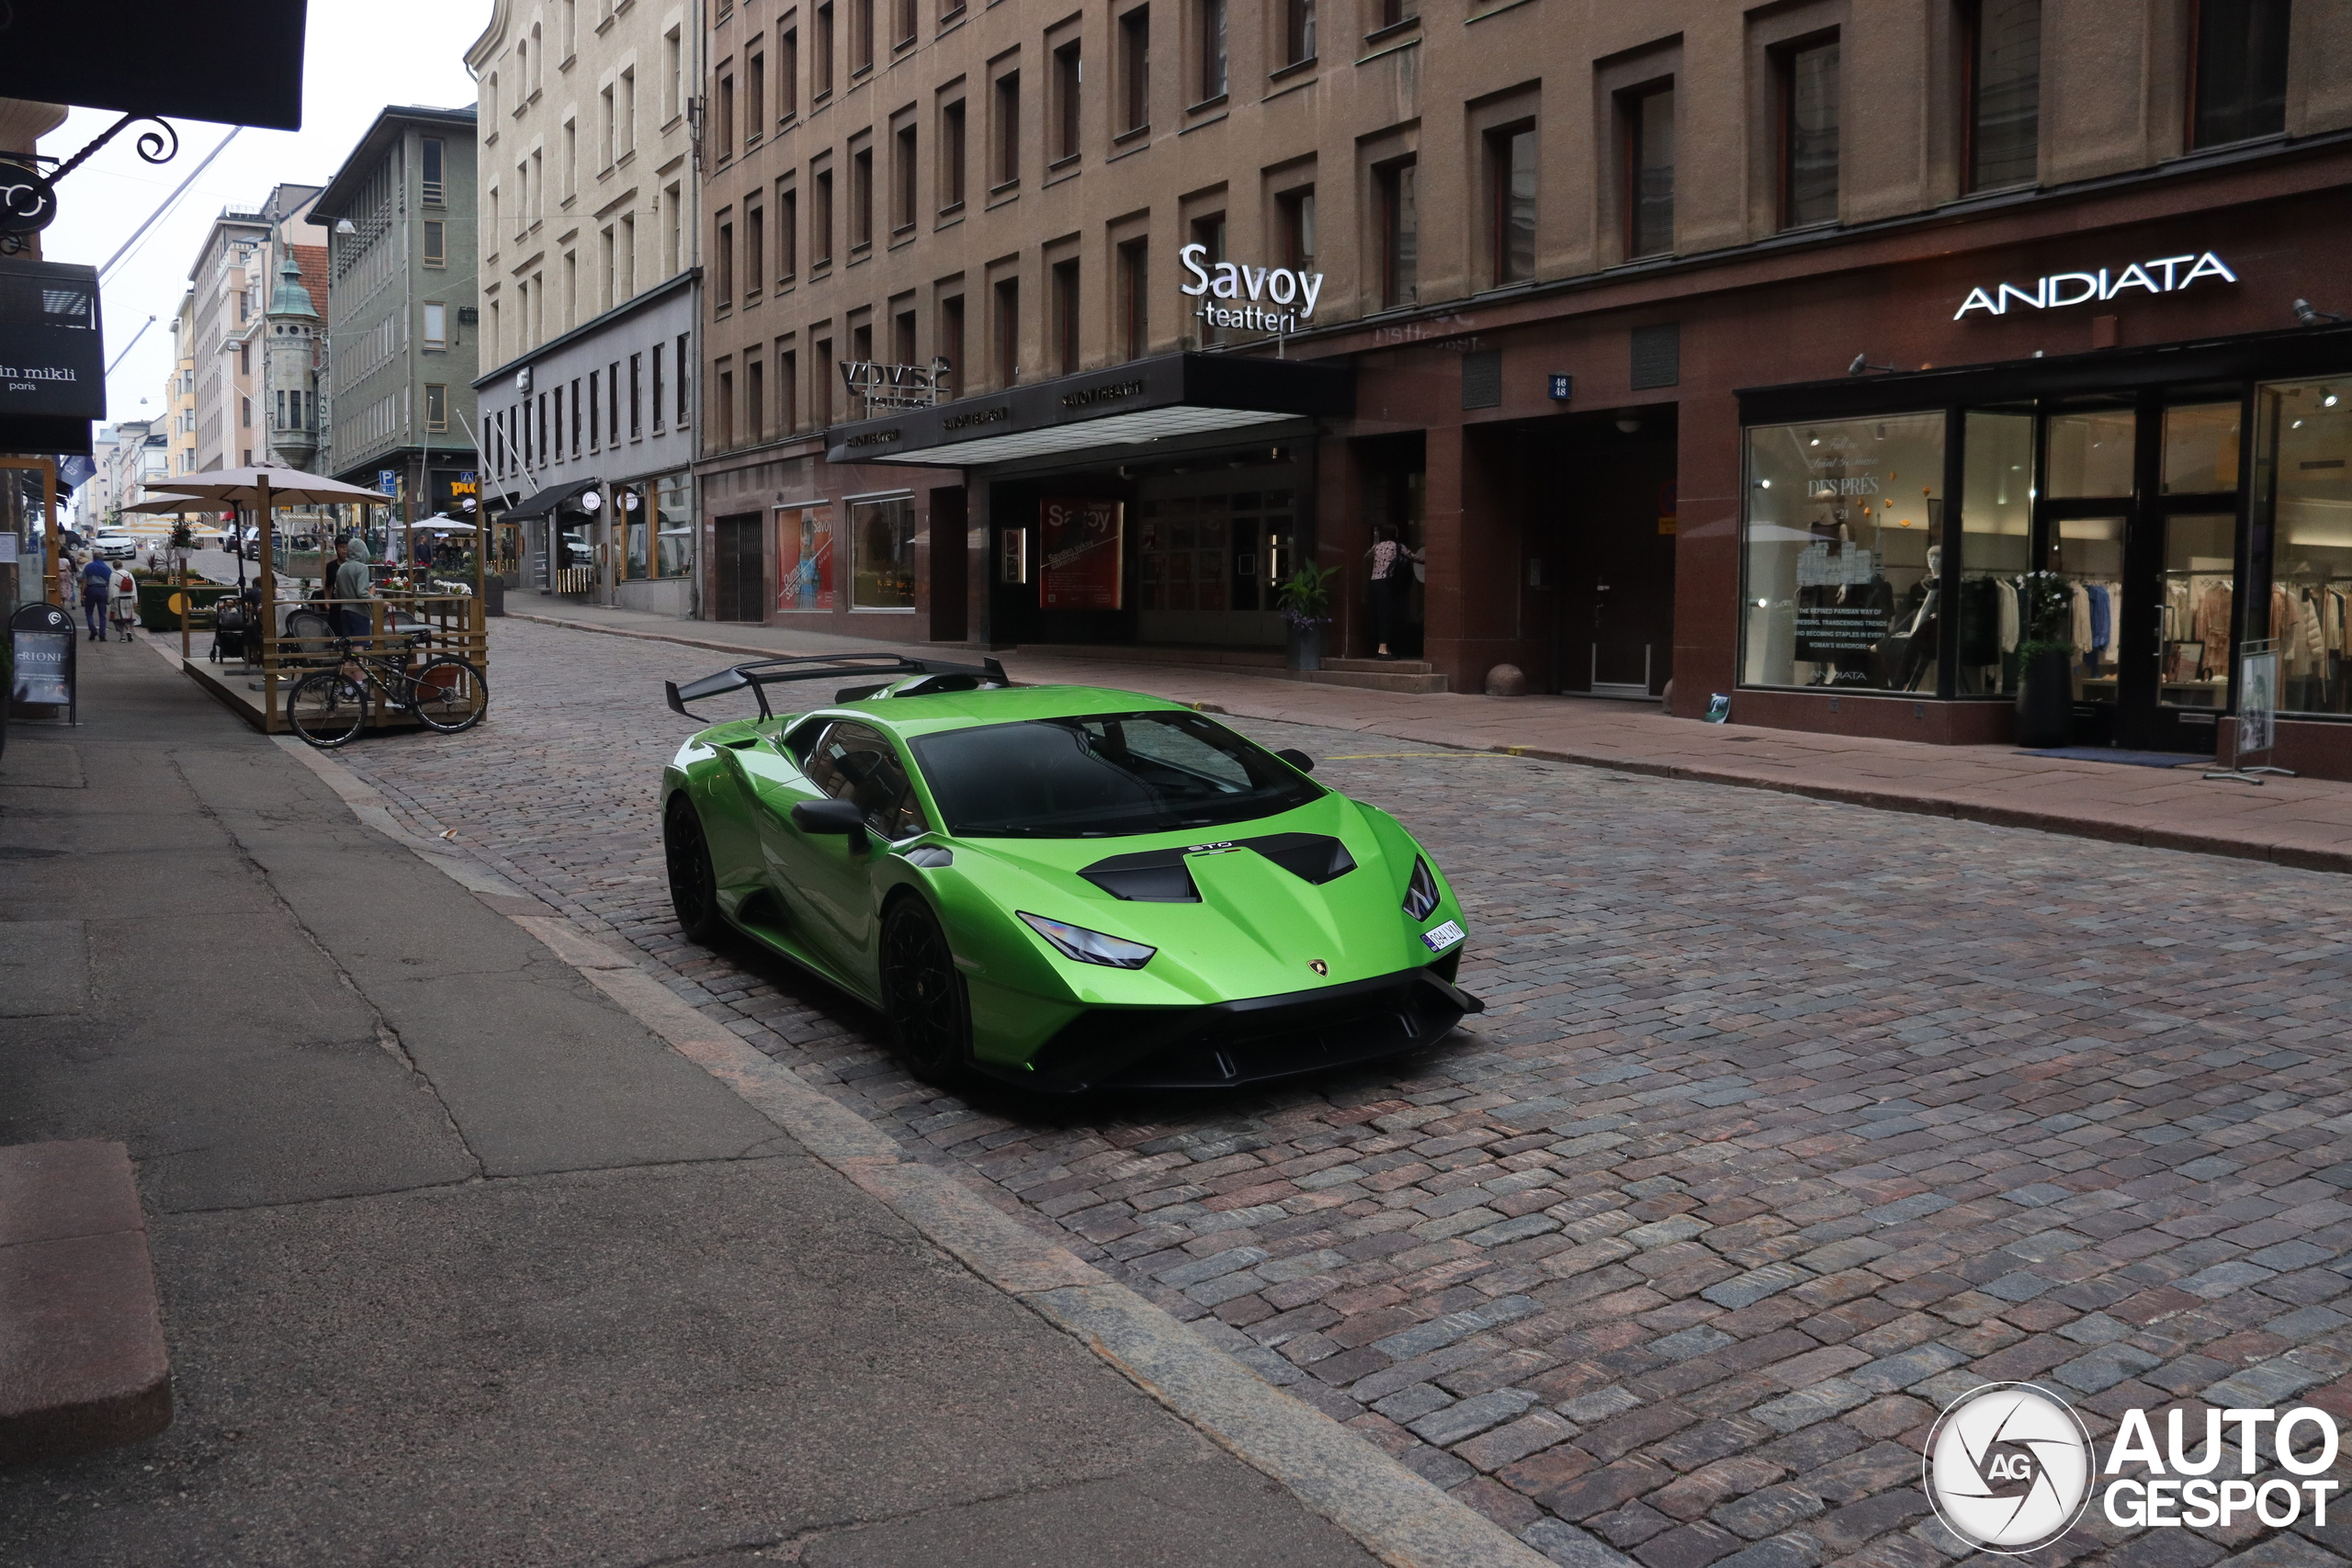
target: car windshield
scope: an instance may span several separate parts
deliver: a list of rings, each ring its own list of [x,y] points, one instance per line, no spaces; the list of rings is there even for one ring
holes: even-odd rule
[[[1208,827],[1274,815],[1318,798],[1321,789],[1250,742],[1196,713],[1156,711],[1035,720],[941,732],[914,739],[915,756],[951,832],[959,836],[1103,837]]]

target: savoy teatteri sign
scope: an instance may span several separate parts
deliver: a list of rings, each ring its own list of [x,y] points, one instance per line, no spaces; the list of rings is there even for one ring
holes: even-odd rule
[[[2128,290],[2143,290],[2151,296],[2183,291],[2201,278],[2237,283],[2237,276],[2216,254],[2209,251],[2129,264],[2120,269],[2102,267],[2096,272],[2060,272],[2041,276],[2029,288],[2009,282],[1973,288],[1952,320],[1958,321],[1975,311],[2005,316],[2013,304],[2043,310],[2112,300]]]
[[[1283,333],[1296,332],[1313,315],[1326,276],[1285,267],[1257,267],[1223,261],[1204,265],[1208,247],[1197,242],[1180,248],[1179,261],[1192,280],[1180,284],[1181,293],[1202,300],[1194,314],[1207,326]]]

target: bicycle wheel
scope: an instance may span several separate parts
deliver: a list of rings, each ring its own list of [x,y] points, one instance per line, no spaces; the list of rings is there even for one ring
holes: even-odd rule
[[[287,698],[287,718],[294,732],[306,742],[320,749],[334,749],[347,743],[360,733],[366,716],[365,686],[333,671],[315,671],[296,681]]]
[[[486,712],[488,701],[486,680],[477,669],[462,659],[444,655],[428,660],[416,673],[411,691],[414,713],[427,727],[443,733],[458,733],[477,724]]]

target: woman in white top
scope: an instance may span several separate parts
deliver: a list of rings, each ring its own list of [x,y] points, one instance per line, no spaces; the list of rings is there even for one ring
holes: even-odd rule
[[[138,583],[126,564],[116,567],[112,586],[109,618],[113,627],[123,641],[134,641],[131,629],[138,614]]]

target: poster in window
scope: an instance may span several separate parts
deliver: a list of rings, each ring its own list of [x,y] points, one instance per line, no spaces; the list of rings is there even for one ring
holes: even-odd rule
[[[1114,610],[1123,608],[1123,502],[1049,496],[1040,502],[1040,606],[1066,610]]]
[[[833,608],[833,579],[831,503],[782,507],[776,513],[778,577],[776,607],[780,610],[830,610]]]

